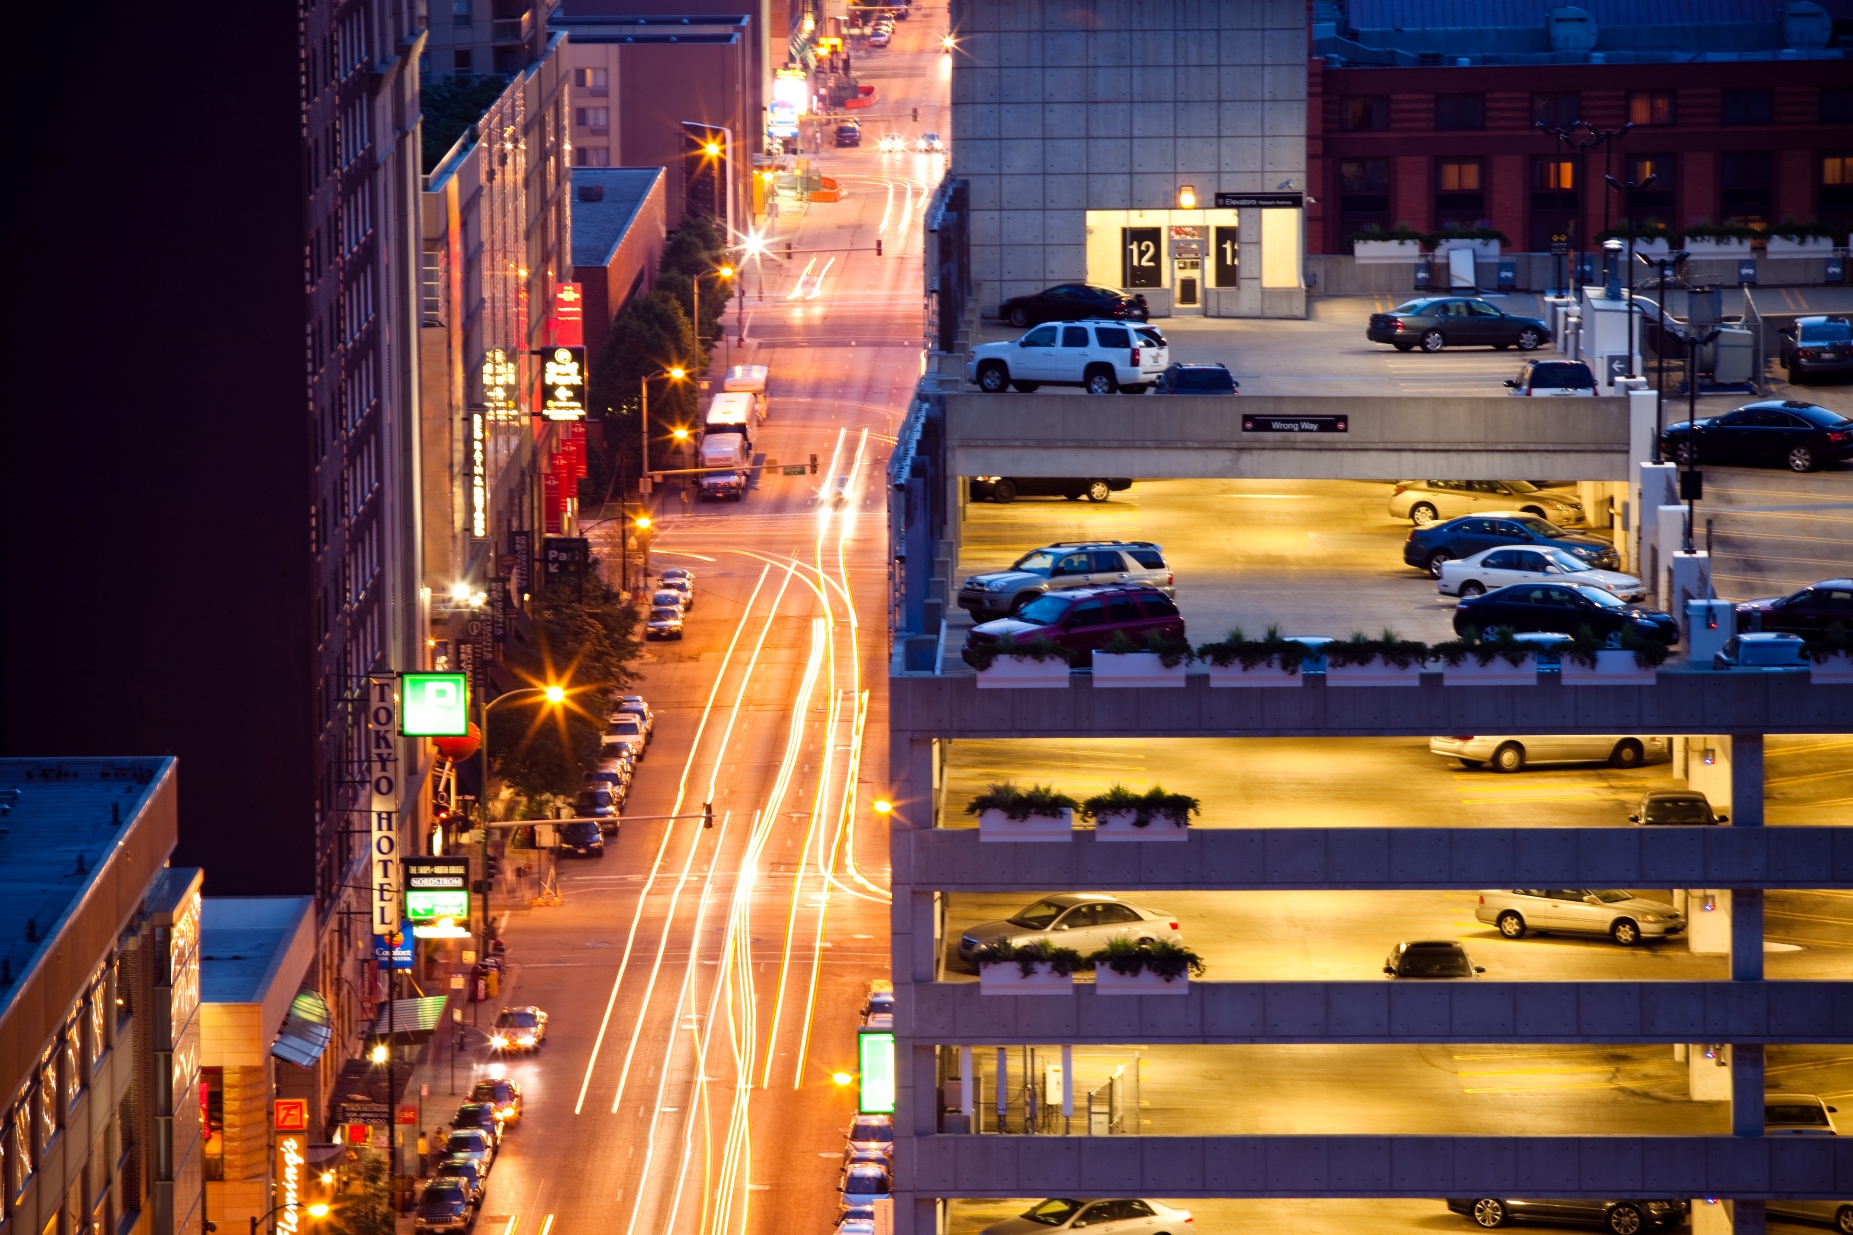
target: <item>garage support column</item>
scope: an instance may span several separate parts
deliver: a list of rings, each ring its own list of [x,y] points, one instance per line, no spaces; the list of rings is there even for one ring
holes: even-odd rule
[[[1730,821],[1733,827],[1759,827],[1764,825],[1764,735],[1757,733],[1736,733],[1730,737]]]
[[[1733,1136],[1758,1137],[1763,1136],[1765,1119],[1764,1108],[1764,1047],[1760,1044],[1733,1044],[1730,1048],[1730,1066],[1732,1089],[1732,1132]]]
[[[1691,1235],[1766,1235],[1764,1203],[1760,1201],[1738,1201],[1698,1198],[1691,1202]]]

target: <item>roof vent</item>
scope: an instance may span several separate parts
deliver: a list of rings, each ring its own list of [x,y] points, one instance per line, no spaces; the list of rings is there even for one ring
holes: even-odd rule
[[[1552,50],[1556,52],[1588,52],[1596,46],[1598,32],[1596,23],[1588,12],[1578,7],[1563,6],[1550,9],[1547,14],[1546,25]]]
[[[577,191],[577,199],[582,202],[601,202],[604,198],[604,185],[580,185]]]
[[[1833,21],[1827,12],[1812,0],[1789,0],[1783,7],[1781,20],[1784,48],[1809,49],[1824,47],[1831,40],[1833,33]]]

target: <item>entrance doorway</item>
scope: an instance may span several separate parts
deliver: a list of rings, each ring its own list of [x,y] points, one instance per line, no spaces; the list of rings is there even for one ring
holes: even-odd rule
[[[1202,312],[1202,259],[1198,257],[1179,257],[1174,260],[1174,312]]]

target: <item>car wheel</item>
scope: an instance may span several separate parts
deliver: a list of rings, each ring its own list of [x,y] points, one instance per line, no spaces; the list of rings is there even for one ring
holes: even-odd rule
[[[1515,911],[1505,911],[1498,915],[1496,923],[1498,929],[1502,936],[1508,939],[1519,939],[1523,937],[1526,929],[1522,916]]]
[[[1641,766],[1644,762],[1644,750],[1641,744],[1633,739],[1626,739],[1616,744],[1609,758],[1610,765],[1617,768],[1633,768]]]
[[[977,380],[980,389],[988,393],[1002,393],[1009,384],[1006,367],[999,362],[988,362],[979,368]]]
[[[1811,447],[1797,446],[1790,450],[1787,457],[1787,464],[1790,470],[1797,473],[1804,473],[1814,471],[1817,465],[1815,455]]]
[[[1471,598],[1485,594],[1485,589],[1480,583],[1472,581],[1461,584],[1458,593],[1461,598]]]
[[[1542,519],[1547,517],[1545,510],[1537,506],[1526,506],[1521,508],[1521,512]]]
[[[1516,339],[1517,346],[1522,351],[1536,350],[1543,342],[1540,334],[1535,328],[1525,328],[1520,331]]]
[[[1491,762],[1495,771],[1508,774],[1520,771],[1525,765],[1525,752],[1523,746],[1515,742],[1507,742],[1498,747],[1494,753]]]
[[[1683,466],[1695,466],[1699,461],[1698,449],[1695,443],[1689,442],[1680,442],[1674,448],[1673,454],[1676,462]]]
[[[1461,757],[1457,757],[1459,762],[1463,767],[1476,770],[1484,766],[1484,760],[1472,759]]]
[[[1836,1212],[1834,1221],[1835,1229],[1846,1235],[1853,1235],[1853,1205],[1841,1206]]]
[[[1434,523],[1438,517],[1438,511],[1431,503],[1420,502],[1411,507],[1409,514],[1410,519],[1415,526],[1424,527]]]
[[[1118,392],[1118,385],[1112,373],[1103,369],[1097,369],[1085,374],[1084,388],[1087,393],[1098,395],[1114,394]]]
[[[1020,393],[1032,393],[1039,388],[1040,383],[1019,381],[1012,383],[1015,390]]]
[[[1491,1229],[1506,1225],[1509,1215],[1501,1201],[1487,1198],[1473,1200],[1471,1207],[1471,1219],[1480,1227]]]
[[[1446,550],[1433,552],[1427,560],[1427,569],[1434,578],[1440,578],[1442,565],[1449,561],[1453,560],[1453,555]]]
[[[992,483],[991,490],[991,500],[996,503],[1006,504],[1014,501],[1017,495],[1017,485],[1008,478],[1000,478]]]
[[[1642,938],[1639,925],[1631,919],[1621,918],[1611,924],[1609,933],[1616,944],[1623,947],[1632,947],[1638,944]]]
[[[1085,491],[1086,498],[1091,502],[1099,503],[1107,501],[1110,495],[1110,487],[1107,481],[1102,478],[1090,481]]]
[[[1642,1210],[1634,1204],[1624,1202],[1616,1205],[1608,1211],[1606,1222],[1607,1230],[1614,1235],[1637,1235],[1646,1229],[1646,1221]]]
[[[1025,308],[1018,306],[1012,308],[1009,312],[1008,320],[1013,327],[1020,328],[1026,328],[1031,324],[1029,314]]]
[[[1446,347],[1446,340],[1440,331],[1436,329],[1430,329],[1421,336],[1421,345],[1424,351],[1430,353],[1439,353]]]
[[[1392,345],[1398,352],[1409,352],[1415,347],[1414,343],[1404,342],[1399,342]]]

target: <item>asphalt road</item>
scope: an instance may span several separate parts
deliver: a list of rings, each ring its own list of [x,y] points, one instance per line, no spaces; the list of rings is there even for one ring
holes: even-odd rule
[[[537,1003],[551,1012],[550,1040],[538,1057],[506,1065],[525,1087],[526,1115],[493,1173],[478,1229],[484,1235],[641,1235],[689,1229],[721,1235],[828,1231],[836,1209],[834,1186],[855,1094],[830,1078],[855,1064],[855,1028],[867,981],[888,975],[887,835],[869,811],[865,780],[881,773],[886,710],[885,537],[881,469],[920,367],[920,205],[941,174],[940,157],[881,154],[826,151],[818,165],[850,189],[842,203],[790,202],[768,230],[771,250],[831,249],[747,270],[745,310],[727,315],[728,341],[714,361],[770,366],[770,419],[756,432],[757,484],[742,503],[685,505],[673,489],[662,496],[651,547],[651,568],[692,567],[698,586],[684,641],[649,644],[637,687],[657,713],[657,731],[624,812],[628,820],[603,859],[561,866],[561,905],[515,908],[503,928],[514,967],[502,1002]],[[943,5],[917,5],[889,52],[856,56],[858,73],[893,106],[922,106],[922,127],[947,131],[942,58],[931,48],[947,20]],[[613,574],[622,526],[615,508],[606,522],[586,512],[587,533]],[[697,812],[711,800],[717,826],[643,818]],[[839,509],[818,499],[841,477],[850,497]]]

